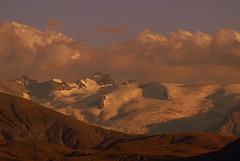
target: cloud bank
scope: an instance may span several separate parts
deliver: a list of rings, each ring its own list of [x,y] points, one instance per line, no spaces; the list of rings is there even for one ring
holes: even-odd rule
[[[192,33],[182,30],[178,30],[178,32],[170,32],[167,34],[154,33],[149,29],[145,29],[134,38],[117,44],[111,44],[102,48],[83,47],[71,38],[56,31],[40,31],[23,24],[5,22],[0,29],[0,79],[7,79],[13,77],[20,76],[24,74],[37,79],[44,80],[55,77],[59,77],[68,80],[73,80],[90,75],[96,71],[108,72],[119,81],[130,79],[142,81],[164,81],[194,83],[207,83],[211,82],[226,83],[240,83],[240,32],[227,28],[221,29],[215,32],[212,36],[203,32]]]

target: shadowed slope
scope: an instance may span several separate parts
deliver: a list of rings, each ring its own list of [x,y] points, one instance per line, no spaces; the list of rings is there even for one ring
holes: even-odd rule
[[[102,142],[105,138],[112,137],[120,137],[124,134],[116,132],[103,129],[80,121],[68,116],[59,113],[49,109],[31,101],[17,97],[4,94],[0,93],[0,143],[4,143],[9,141],[20,140],[37,140],[42,142],[46,142],[61,145],[75,149],[88,149],[93,148]]]
[[[233,136],[240,137],[240,106],[236,106],[236,107],[230,110],[226,116],[220,127],[219,131],[218,132],[219,134],[229,136]]]
[[[226,160],[232,161],[236,161],[240,160],[240,155],[239,151],[240,147],[240,139],[238,139],[233,142],[225,146],[221,149],[218,151],[207,154],[206,154],[199,156],[190,158],[187,160],[185,161],[203,161],[201,160],[208,161],[228,161]]]
[[[234,137],[228,137],[215,134],[197,133],[174,133],[154,135],[131,135],[105,129],[85,123],[68,116],[59,113],[28,100],[14,96],[0,93],[0,145],[0,156],[6,158],[3,160],[39,160],[45,158],[59,160],[79,160],[77,159],[85,160],[89,159],[96,160],[157,160],[171,160],[184,157],[188,157],[207,153],[218,150],[235,139]]]
[[[66,147],[56,145],[47,143],[43,143],[30,140],[32,141],[22,141],[8,142],[10,143],[0,145],[0,159],[1,161],[14,160],[22,160],[26,161],[31,160],[41,161],[46,159],[47,158],[50,160],[60,160],[62,159],[64,154],[67,154],[72,152],[72,149],[70,149]]]

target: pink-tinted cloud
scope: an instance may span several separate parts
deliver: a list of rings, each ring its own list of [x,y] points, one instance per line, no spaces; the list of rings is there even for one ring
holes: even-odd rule
[[[50,18],[49,20],[48,18],[48,26],[49,24],[48,28],[54,31],[60,31],[58,30],[62,27],[63,23],[55,19]]]
[[[212,36],[208,34],[199,31],[193,34],[187,31],[179,30],[177,33],[171,32],[165,35],[154,33],[149,29],[144,30],[133,39],[124,41],[119,44],[110,45],[100,50],[98,55],[100,55],[106,60],[109,71],[127,78],[131,77],[140,80],[153,80],[168,81],[191,82],[237,82],[240,76],[236,73],[240,71],[240,59],[238,55],[240,50],[240,45],[239,32],[231,30],[229,27],[225,29],[221,29]]]
[[[45,80],[54,77],[59,77],[68,80],[72,80],[88,76],[96,71],[109,72],[116,80],[133,79],[143,81],[163,81],[186,82],[196,83],[197,82],[204,82],[239,83],[240,77],[240,33],[229,28],[221,29],[211,35],[199,31],[196,33],[191,33],[187,31],[181,30],[177,32],[170,32],[167,34],[154,33],[149,29],[144,30],[131,40],[126,40],[120,43],[111,44],[102,48],[82,47],[80,44],[69,37],[57,32],[48,30],[43,32],[15,22],[5,22],[0,29],[0,75],[1,79],[19,76],[24,74],[37,79]]]
[[[128,32],[125,27],[125,25],[124,27],[121,23],[119,26],[113,27],[107,27],[97,26],[91,34],[100,34],[105,35],[116,34],[121,35],[119,34],[124,34],[128,33]]]

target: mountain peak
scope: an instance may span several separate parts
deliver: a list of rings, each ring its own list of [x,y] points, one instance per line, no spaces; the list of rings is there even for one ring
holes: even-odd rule
[[[113,79],[111,78],[110,74],[105,74],[101,72],[96,72],[93,74],[93,78],[91,78],[99,84],[102,85],[111,85],[109,84],[115,85],[115,83]]]
[[[51,79],[51,80],[57,83],[62,83],[63,81],[62,80],[57,78],[55,78]]]
[[[93,78],[98,78],[104,76],[105,74],[101,72],[96,72],[93,74]]]

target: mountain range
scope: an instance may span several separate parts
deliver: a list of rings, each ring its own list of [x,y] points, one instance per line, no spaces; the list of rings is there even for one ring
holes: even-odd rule
[[[18,96],[32,100],[54,110],[82,121],[109,129],[116,130],[122,132],[136,134],[154,134],[174,132],[201,132],[216,133],[229,136],[240,136],[239,118],[240,106],[240,84],[226,84],[222,85],[218,84],[188,84],[156,82],[139,82],[131,80],[126,81],[118,86],[109,74],[105,74],[97,71],[92,77],[86,78],[82,78],[73,82],[66,82],[58,78],[54,78],[48,81],[43,82],[39,82],[26,76],[0,81],[0,91],[9,94]]]

